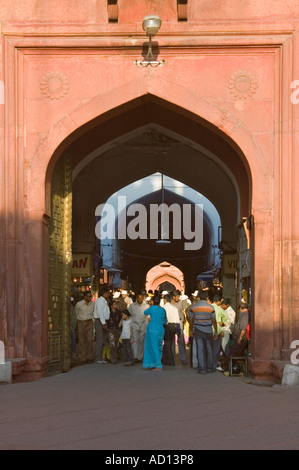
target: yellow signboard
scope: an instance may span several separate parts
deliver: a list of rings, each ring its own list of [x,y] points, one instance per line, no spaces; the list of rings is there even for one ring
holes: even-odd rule
[[[223,273],[227,275],[231,274],[235,274],[236,270],[237,272],[238,264],[238,255],[236,254],[225,254],[223,257]]]
[[[91,255],[89,254],[82,254],[75,253],[72,257],[72,276],[79,276],[90,277],[91,275]]]

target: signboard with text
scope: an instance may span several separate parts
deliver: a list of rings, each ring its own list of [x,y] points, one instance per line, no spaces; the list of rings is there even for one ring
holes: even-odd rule
[[[72,276],[89,277],[91,276],[91,255],[89,254],[82,254],[74,253],[72,257]]]
[[[238,264],[238,255],[233,253],[231,254],[227,254],[223,255],[223,273],[226,275],[235,274],[236,270],[237,272]]]

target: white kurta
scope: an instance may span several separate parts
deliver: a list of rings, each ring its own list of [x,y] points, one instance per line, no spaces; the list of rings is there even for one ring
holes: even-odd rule
[[[134,359],[142,360],[144,352],[144,345],[146,329],[148,324],[148,320],[146,315],[144,315],[145,310],[149,309],[149,305],[145,302],[142,302],[142,304],[137,304],[139,303],[135,302],[130,305],[128,310],[131,314],[131,318],[132,322],[131,323],[133,330],[134,341],[132,345]]]

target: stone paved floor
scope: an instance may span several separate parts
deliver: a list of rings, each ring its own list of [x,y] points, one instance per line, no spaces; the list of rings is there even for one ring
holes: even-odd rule
[[[103,365],[93,364],[73,368],[70,372],[49,377],[30,383],[4,385],[0,386],[0,449],[59,449],[162,450],[233,449],[299,449],[299,387],[264,387],[248,384],[246,378],[226,377],[219,372],[202,376],[188,366],[167,367],[161,372],[143,370],[140,364],[131,368],[109,364]]]

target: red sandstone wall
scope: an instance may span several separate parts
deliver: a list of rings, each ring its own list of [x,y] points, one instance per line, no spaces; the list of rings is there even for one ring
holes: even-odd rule
[[[5,24],[20,24],[24,23],[35,24],[39,23],[46,24],[67,24],[84,23],[92,25],[99,25],[108,22],[108,9],[106,0],[51,0],[47,1],[33,0],[9,0],[0,4],[0,23]],[[299,16],[299,6],[297,0],[247,0],[243,2],[232,0],[189,0],[187,9],[189,22],[229,21],[238,23],[237,27],[240,27],[239,20],[261,22],[272,20],[276,22],[286,18],[291,20]],[[150,14],[157,14],[166,22],[177,22],[177,0],[164,1],[158,0],[118,0],[118,13],[119,23],[132,23],[141,22],[144,16]]]

